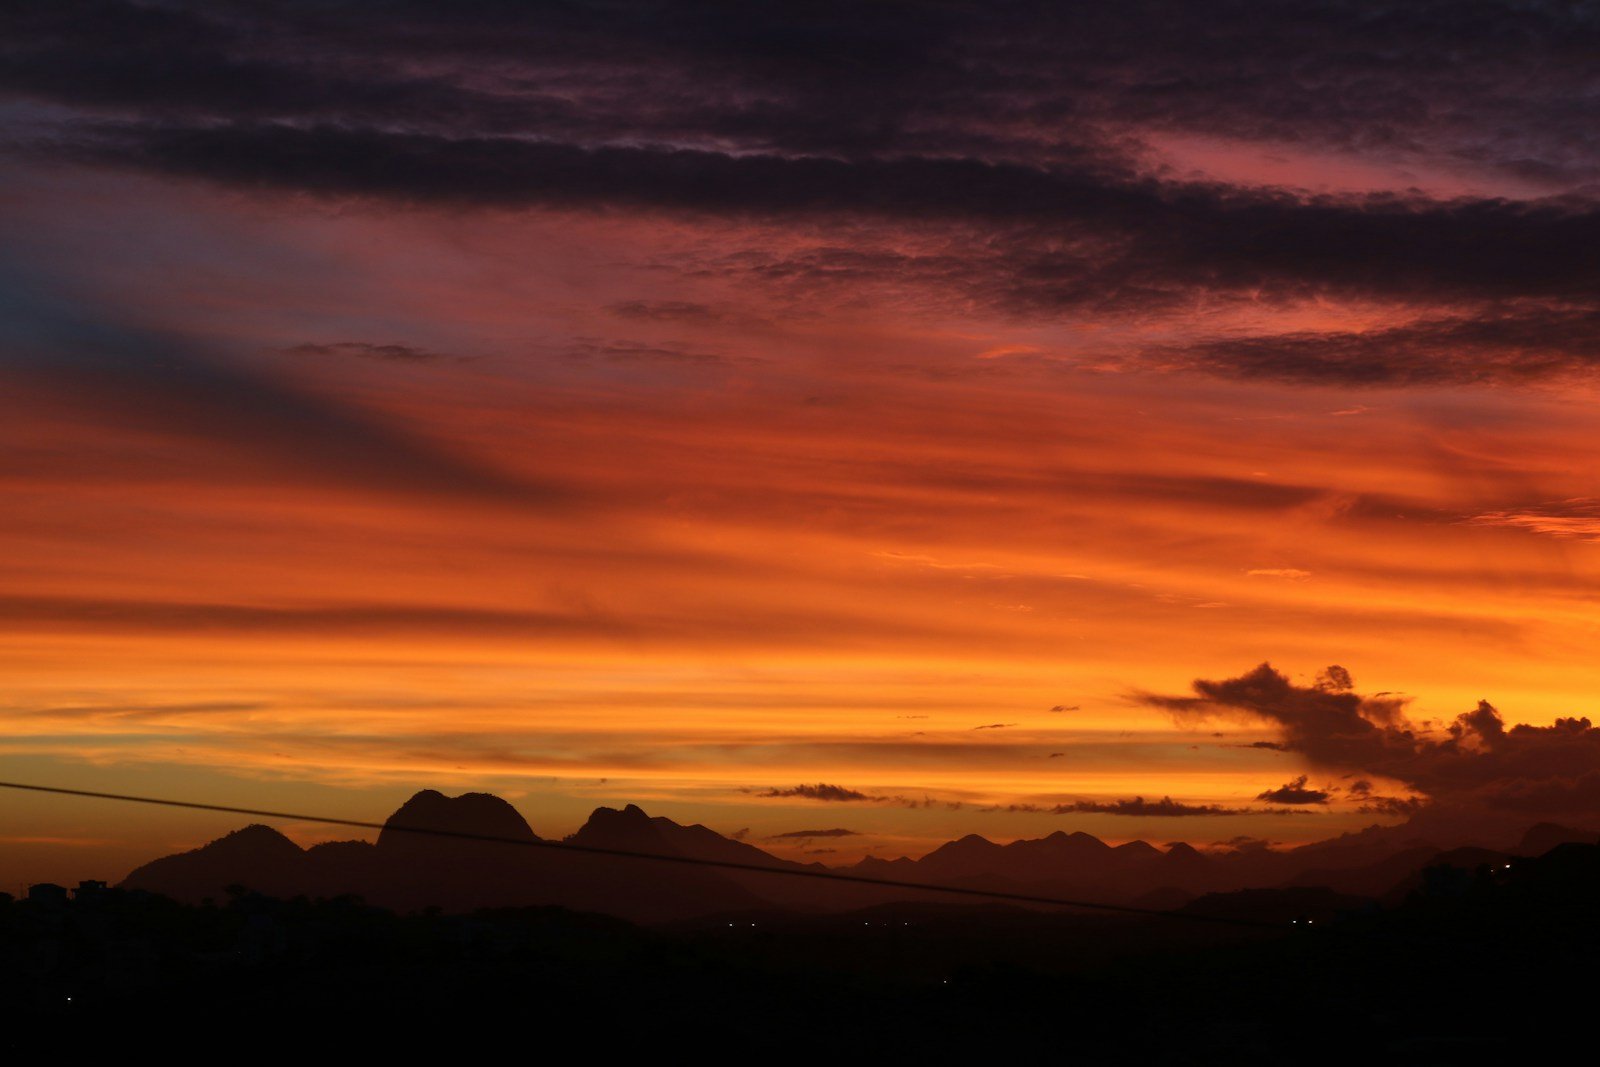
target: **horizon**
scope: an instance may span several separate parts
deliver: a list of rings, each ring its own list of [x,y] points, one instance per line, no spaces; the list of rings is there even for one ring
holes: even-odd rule
[[[1129,844],[1145,844],[1165,855],[1182,844],[1209,858],[1279,855],[1360,838],[1378,830],[1407,831],[1412,823],[1376,824],[1328,838],[1288,845],[1256,841],[1221,841],[1199,846],[1183,841],[1150,841],[1141,837],[1103,838],[1078,830],[1057,829],[1035,837],[990,837],[975,833],[941,842],[922,852],[896,855],[870,852],[846,858],[838,856],[839,849],[808,847],[855,834],[828,827],[808,833],[793,831],[755,839],[746,830],[727,833],[696,823],[683,822],[633,803],[596,806],[583,821],[566,832],[540,833],[526,813],[505,798],[480,790],[468,790],[456,796],[425,786],[406,799],[408,804],[429,793],[454,802],[470,796],[488,796],[507,805],[537,838],[557,846],[572,842],[602,813],[621,814],[632,808],[651,821],[664,819],[681,828],[708,829],[725,840],[751,846],[774,858],[843,873],[857,869],[865,860],[922,860],[951,844],[977,839],[1000,847],[1055,838],[1084,836],[1113,849]],[[351,827],[342,817],[294,816],[259,811],[205,812],[211,817],[267,819],[238,824],[212,838],[175,850],[173,856],[198,851],[248,829],[266,829],[303,850],[330,843],[375,843],[382,831],[409,825],[395,821],[406,805],[400,804],[380,823],[368,819]],[[1502,849],[1513,855],[1521,842],[1540,830],[1559,831],[1571,838],[1600,837],[1600,831],[1545,821],[1527,823],[1509,834],[1505,827],[1483,828],[1460,837],[1430,841],[1422,828],[1410,836],[1394,834],[1386,847],[1391,854],[1421,844],[1438,849],[1440,855],[1462,848]],[[17,899],[25,899],[30,884],[71,886],[87,881],[104,881],[116,887],[128,878],[84,874],[80,871],[69,877],[18,881]],[[165,798],[135,798],[108,794],[74,798],[116,802],[132,800],[180,809],[188,805],[203,807],[204,803]],[[162,856],[149,856],[137,864],[131,874]],[[33,790],[35,786],[11,784],[10,789]],[[491,835],[489,840],[515,841]],[[38,791],[49,794],[50,786]]]
[[[1600,28],[1562,5],[1472,3],[1454,13],[1319,3],[1286,13],[1152,0],[1110,13],[1032,5],[585,6],[393,11],[108,0],[20,5],[0,16],[0,390],[1,780],[371,819],[422,787],[502,796],[544,837],[626,803],[806,862],[920,855],[972,833],[1000,842],[1082,831],[1105,841],[1289,849],[1380,825],[1453,841],[1513,839],[1517,825],[1600,826],[1599,605],[1600,158],[1580,102],[1600,91],[1590,53]],[[136,811],[61,797],[7,795],[0,804],[0,886],[104,877],[235,830],[218,813]]]

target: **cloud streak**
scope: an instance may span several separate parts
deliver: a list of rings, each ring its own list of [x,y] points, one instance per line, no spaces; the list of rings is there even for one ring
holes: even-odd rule
[[[810,230],[821,224],[854,231],[854,239],[758,253],[761,243],[695,266],[780,287],[929,290],[1024,320],[1174,314],[1202,305],[1289,305],[1330,298],[1447,308],[1369,330],[1261,331],[1097,354],[1098,363],[1309,383],[1395,387],[1526,381],[1593,370],[1600,281],[1600,154],[1570,105],[1600,88],[1581,47],[1596,40],[1595,25],[1561,6],[1475,2],[1430,21],[1403,4],[1362,12],[1331,2],[1295,12],[1195,11],[1171,0],[1152,0],[1101,18],[1026,4],[986,13],[879,5],[731,14],[719,6],[624,3],[606,11],[458,12],[448,19],[414,8],[381,20],[281,5],[268,12],[232,5],[101,3],[28,6],[9,16],[0,90],[56,110],[14,139],[35,158],[203,180],[229,187],[451,208],[653,212]],[[1349,192],[1243,182],[1182,161],[1184,139],[1230,152],[1357,154],[1385,161],[1396,181]],[[613,313],[635,321],[707,324],[720,318],[705,302],[618,301]],[[1459,174],[1480,174],[1493,192],[1462,190]],[[1399,179],[1416,168],[1436,178],[1430,190]],[[658,359],[700,357],[643,343]]]
[[[124,425],[165,434],[177,434],[266,463],[269,469],[379,491],[423,493],[515,505],[551,508],[574,503],[565,491],[520,479],[453,450],[383,416],[307,390],[201,348],[185,338],[122,321],[42,279],[39,271],[0,261],[0,374],[14,387],[95,411]]]

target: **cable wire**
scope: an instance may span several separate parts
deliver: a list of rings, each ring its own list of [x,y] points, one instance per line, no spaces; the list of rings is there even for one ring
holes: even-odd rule
[[[629,859],[899,889],[930,892],[1019,903],[1249,927],[1283,929],[1280,924],[1226,916],[1218,916],[978,888],[882,878],[801,867],[772,867],[754,863],[586,845],[537,838],[523,839],[464,831],[404,825],[189,801],[14,782],[0,781],[0,788],[30,792],[252,816],[262,818],[398,832]]]

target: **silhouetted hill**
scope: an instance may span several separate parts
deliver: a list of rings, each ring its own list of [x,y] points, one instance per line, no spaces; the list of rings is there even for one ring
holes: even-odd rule
[[[1518,855],[1541,856],[1559,845],[1570,843],[1593,844],[1600,842],[1600,832],[1578,829],[1553,823],[1545,822],[1529,828],[1514,849]]]
[[[489,907],[557,905],[644,921],[659,921],[769,904],[737,881],[711,869],[642,864],[628,859],[572,853],[544,846],[516,809],[500,798],[478,792],[451,797],[426,789],[408,799],[386,822],[375,845],[358,841],[330,842],[303,851],[278,832],[262,826],[248,827],[193,851],[157,860],[138,868],[121,884],[191,902],[220,897],[233,885],[278,897],[354,895],[401,912],[437,907],[456,912]],[[701,826],[684,827],[631,806],[622,813],[602,808],[573,842],[626,850],[698,856],[779,865],[783,862],[751,846],[728,840]],[[503,838],[521,844],[465,839],[412,829]]]
[[[851,869],[854,873],[924,882],[994,889],[1044,891],[1098,899],[1124,899],[1171,883],[1192,881],[1199,854],[1190,848],[1172,855],[1141,840],[1113,847],[1087,833],[1058,831],[1040,839],[1020,839],[1003,845],[973,834],[940,846],[917,860],[864,860]]]
[[[949,884],[1125,903],[1161,890],[1165,899],[1184,899],[1204,891],[1277,881],[1288,868],[1284,853],[1203,853],[1182,842],[1164,849],[1138,839],[1114,847],[1085,832],[1057,831],[1041,839],[1018,839],[1003,845],[973,834],[940,846],[917,860],[866,859],[852,868],[853,873],[931,883]]]
[[[776,857],[755,846],[723,836],[700,824],[685,826],[664,817],[652,817],[631,803],[621,810],[605,807],[596,809],[582,828],[565,841],[586,847],[609,848],[748,865],[771,869],[828,871],[821,863],[802,864]],[[729,870],[715,872],[720,879],[739,887],[762,907],[835,910],[853,908],[905,897],[905,891],[878,890],[871,887],[806,879],[776,878],[753,872]]]
[[[277,830],[255,823],[199,848],[159,859],[136,868],[121,884],[123,888],[148,890],[188,902],[224,898],[230,886],[243,885],[269,894],[290,895],[300,892],[307,879],[304,851]]]
[[[1460,848],[1434,852],[1401,877],[1393,881],[1386,891],[1374,894],[1387,906],[1399,905],[1418,892],[1428,892],[1436,895],[1445,892],[1465,891],[1479,870],[1501,870],[1513,858],[1509,854],[1496,850],[1468,846]]]
[[[374,844],[358,841],[329,842],[304,850],[270,827],[250,826],[195,850],[144,864],[122,883],[190,902],[222,898],[233,885],[280,897],[355,895],[400,911],[555,905],[655,922],[752,910],[842,911],[899,901],[940,899],[911,889],[858,885],[685,865],[647,864],[622,857],[567,851],[538,837],[514,806],[488,793],[451,796],[427,788],[410,797],[385,823]],[[1322,890],[1334,897],[1400,901],[1423,886],[1426,869],[1502,862],[1506,854],[1481,848],[1443,852],[1398,828],[1376,828],[1291,850],[1251,849],[1202,852],[1180,842],[1163,848],[1138,840],[1112,846],[1086,833],[1062,831],[1001,844],[973,834],[944,844],[918,859],[867,859],[841,872],[889,880],[1168,908],[1236,892],[1282,888],[1291,902],[1299,890]],[[799,865],[696,824],[686,826],[631,805],[598,808],[564,844],[590,849],[653,854],[779,870],[829,872],[820,864]],[[1589,838],[1585,832],[1544,823],[1522,837],[1529,853],[1546,842]],[[1277,908],[1258,894],[1238,907]]]
[[[664,817],[651,817],[636,805],[629,804],[621,810],[605,807],[597,808],[577,832],[565,839],[569,843],[588,847],[609,848],[776,867],[793,865],[749,844],[727,838],[700,824],[684,826]]]
[[[1431,845],[1419,844],[1370,863],[1344,868],[1315,868],[1301,872],[1290,879],[1288,884],[1293,887],[1323,887],[1343,893],[1377,898],[1434,860],[1440,850]]]
[[[463,834],[530,842],[539,840],[527,823],[514,807],[499,797],[484,793],[468,793],[452,798],[430,788],[415,794],[387,819],[376,843],[377,848],[388,854],[402,854],[414,850],[430,854],[436,853],[444,841],[460,847],[475,848],[479,842],[457,841],[439,835],[446,834]]]
[[[1480,863],[1492,850],[1466,848],[1437,853],[1416,890],[1386,909],[1324,887],[1294,886],[1211,894],[1185,905],[1184,914],[1251,920],[1259,926],[958,903],[900,903],[837,913],[732,912],[726,921],[684,921],[648,929],[556,908],[489,909],[462,915],[397,915],[350,900],[287,901],[237,894],[214,908],[191,908],[142,893],[98,891],[53,901],[0,900],[0,1052],[48,1054],[64,1045],[110,1059],[172,1039],[175,1009],[181,1009],[181,1038],[246,1060],[333,1048],[323,1034],[352,1034],[341,1055],[459,1057],[463,1041],[504,1044],[547,1034],[603,1035],[607,1048],[658,1058],[664,1034],[711,1031],[710,1060],[767,1056],[777,1034],[785,1057],[836,1055],[840,1048],[886,1060],[1071,1056],[1094,1064],[1280,1064],[1285,1062],[1446,1063],[1568,1058],[1589,1039],[1592,992],[1585,977],[1600,946],[1600,845],[1564,843],[1537,857]],[[193,871],[203,861],[377,856],[376,846],[332,843],[301,852],[274,833],[254,827],[142,870]],[[382,1024],[351,1030],[350,1019],[381,1018]],[[650,817],[624,809],[613,814],[638,823]]]
[[[1247,889],[1223,893],[1208,894],[1191,901],[1178,910],[1185,914],[1265,923],[1290,924],[1297,922],[1326,923],[1342,916],[1374,909],[1376,904],[1368,897],[1343,893],[1321,886],[1295,886],[1291,887]]]

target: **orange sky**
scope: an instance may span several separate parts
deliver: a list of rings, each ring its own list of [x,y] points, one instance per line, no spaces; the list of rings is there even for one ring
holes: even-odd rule
[[[715,260],[723,247],[823,244],[840,236],[638,216],[344,208],[135,180],[18,172],[7,185],[11,217],[58,219],[47,232],[13,223],[29,263],[121,329],[200,351],[382,423],[485,478],[456,485],[399,460],[315,454],[284,440],[167,415],[138,396],[37,377],[14,382],[3,441],[4,778],[381,818],[414,788],[489,789],[513,799],[541,835],[570,833],[594,805],[630,802],[801,856],[807,847],[762,839],[819,823],[858,830],[828,860],[914,851],[971,831],[1002,839],[1076,827],[1111,839],[1308,841],[1372,822],[1346,801],[1305,813],[1163,818],[1008,813],[995,807],[1143,796],[1233,807],[1306,771],[1295,755],[1240,746],[1274,734],[1235,724],[1186,728],[1132,698],[1271,662],[1298,677],[1339,662],[1367,687],[1411,694],[1419,717],[1452,717],[1486,695],[1520,722],[1583,710],[1594,688],[1596,531],[1539,524],[1517,510],[1592,493],[1597,412],[1590,387],[1400,389],[1291,386],[1129,370],[1119,361],[1136,344],[1197,329],[1194,315],[1036,322],[890,288],[818,282],[802,303],[792,291],[681,265]],[[230,829],[235,819],[9,797],[0,809],[6,878],[119,876],[132,861]],[[1398,314],[1380,303],[1318,300],[1202,310],[1207,331],[1371,329]],[[890,799],[843,805],[758,794],[819,781]],[[363,358],[355,343],[414,345],[431,359]]]
[[[803,859],[914,855],[967,832],[1005,839],[1081,829],[1110,840],[1308,842],[1429,810],[1600,820],[1600,729],[1556,719],[1588,712],[1598,686],[1600,162],[1592,137],[1593,27],[1560,5],[1494,5],[1449,20],[1370,5],[1259,11],[1149,0],[1105,12],[1092,5],[410,5],[378,20],[357,6],[103,2],[0,12],[0,779],[379,819],[420,787],[499,792],[544,836],[571,833],[595,806],[632,803]],[[0,793],[0,883],[104,877],[235,828],[238,818]]]

